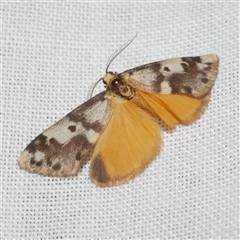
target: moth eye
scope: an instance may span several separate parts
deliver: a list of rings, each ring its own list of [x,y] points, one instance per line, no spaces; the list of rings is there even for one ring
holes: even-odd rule
[[[117,78],[112,81],[112,86],[116,88],[119,88],[122,84],[123,86],[123,84],[122,80],[121,80]]]

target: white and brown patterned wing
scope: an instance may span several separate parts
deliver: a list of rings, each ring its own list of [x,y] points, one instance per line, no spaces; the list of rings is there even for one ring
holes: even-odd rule
[[[121,77],[128,82],[127,83],[135,88],[145,92],[165,94],[183,94],[199,98],[206,96],[210,91],[213,85],[217,75],[218,69],[219,59],[217,55],[211,54],[195,57],[190,57],[174,58],[157,62],[151,63],[128,70],[120,74],[120,78]]]
[[[20,167],[30,172],[51,176],[69,176],[77,174],[81,166],[91,154],[93,147],[97,140],[100,134],[104,129],[109,120],[111,115],[111,111],[108,99],[105,98],[105,92],[102,92],[78,107],[46,130],[32,141],[21,154],[18,160]]]

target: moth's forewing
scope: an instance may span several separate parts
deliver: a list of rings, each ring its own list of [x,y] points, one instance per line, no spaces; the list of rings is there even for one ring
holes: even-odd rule
[[[161,118],[169,127],[174,127],[178,124],[182,124],[186,125],[198,119],[205,110],[208,104],[210,97],[210,92],[217,75],[219,60],[217,55],[211,54],[202,56],[192,57],[175,58],[148,64],[126,71],[119,75],[127,82],[136,89],[136,95],[138,95],[136,102],[139,102],[139,106],[150,112],[155,116]]]
[[[150,93],[169,94],[183,94],[197,98],[201,98],[207,95],[210,91],[213,85],[217,75],[218,69],[219,59],[217,55],[211,54],[201,56],[191,57],[174,58],[157,62],[151,63],[128,70],[119,75],[123,78],[127,80],[130,85],[139,90]]]
[[[109,104],[109,100],[105,98],[106,92],[102,92],[88,101],[78,107],[53,125],[47,129],[32,141],[21,154],[18,160],[20,167],[30,172],[52,176],[69,176],[77,174],[82,163],[88,156],[97,140],[104,129],[110,118],[111,113],[111,109]]]

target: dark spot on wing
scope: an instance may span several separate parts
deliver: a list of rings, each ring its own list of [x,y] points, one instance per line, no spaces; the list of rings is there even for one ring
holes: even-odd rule
[[[201,74],[202,76],[206,76],[206,72],[204,71],[208,70],[208,69],[210,65],[203,70],[198,67],[197,63],[201,63],[201,58],[199,57],[184,57],[180,59],[182,59],[183,63],[181,63],[181,65],[184,69],[185,72],[189,74],[188,77],[189,78],[197,77],[196,76],[197,74]],[[185,77],[187,77],[186,75]]]
[[[68,128],[71,132],[75,132],[76,130],[76,126],[74,125],[69,126]]]
[[[55,170],[56,171],[61,169],[61,164],[60,163],[56,163],[56,164],[52,166],[53,170]]]
[[[88,140],[86,136],[82,134],[75,136],[63,147],[67,150],[67,149],[75,151],[73,150],[77,149],[89,149],[92,145]]]
[[[42,166],[43,162],[44,161],[41,161],[37,162],[34,158],[33,156],[30,161],[31,166],[32,165],[36,165],[38,167]]]
[[[166,66],[164,67],[164,71],[168,71],[169,73],[170,69]]]
[[[72,138],[71,139],[67,144],[63,146],[61,150],[58,154],[64,163],[69,160],[69,158],[71,159],[72,163],[73,164],[76,160],[78,161],[82,160],[82,158],[86,152],[87,152],[91,149],[92,145],[92,143],[90,143],[85,135],[81,134],[79,135],[77,135]]]
[[[69,120],[74,122],[77,123],[81,122],[83,126],[86,130],[92,129],[96,132],[101,132],[102,130],[102,123],[101,125],[100,121],[90,122],[89,121],[84,115],[83,113],[88,110],[97,103],[98,103],[105,100],[105,96],[104,98],[106,92],[105,91],[92,98],[77,108],[71,112],[66,116]],[[68,129],[73,132],[74,131],[77,129],[70,125]]]
[[[26,148],[26,149],[29,153],[33,153],[34,154],[38,149],[38,151],[42,151],[46,148],[47,144],[46,139],[48,138],[42,134],[41,134],[35,138],[36,139],[32,141]]]
[[[149,64],[149,70],[150,68],[153,72],[158,73],[159,73],[161,68],[161,64],[158,62],[156,62],[152,64]]]
[[[57,150],[58,148],[60,150],[63,144],[61,144],[54,138],[52,138],[49,140],[50,146],[51,147]]]
[[[198,71],[199,73],[199,67],[198,69],[197,63],[201,63],[201,58],[199,57],[185,57],[181,58],[183,62],[182,64],[181,62],[181,65],[184,69],[185,72],[190,73],[195,73],[195,75]]]
[[[157,93],[160,93],[161,91],[161,84],[165,79],[165,78],[159,71],[159,73],[156,77],[154,81],[152,81],[152,90]]]
[[[102,130],[102,124],[98,121],[96,121],[92,123],[88,122],[89,121],[85,118],[82,118],[81,121],[82,124],[85,129],[88,130],[92,129],[96,132],[101,132]]]
[[[31,158],[30,163],[32,165],[34,165],[36,162],[34,158]]]
[[[189,58],[196,62],[201,63],[201,59],[198,55],[197,57],[191,57]]]
[[[35,165],[38,167],[42,166],[43,162],[44,161],[39,161],[38,163],[37,161]]]
[[[176,94],[182,92],[180,91],[183,86],[183,78],[182,74],[175,73],[177,74],[172,74],[169,78],[169,86],[170,86],[172,90],[172,94]]]
[[[191,94],[192,92],[192,88],[188,86],[184,86],[183,89],[184,93]]]
[[[181,65],[185,71],[187,71],[188,65],[185,63],[181,63]]]
[[[106,183],[110,181],[110,178],[107,172],[104,164],[100,155],[97,155],[95,159],[94,158],[91,167],[91,174],[93,178],[97,181],[101,183]]]
[[[75,159],[79,161],[81,157],[81,152],[78,152],[75,157]]]
[[[89,122],[87,118],[83,116],[80,117],[82,118],[75,118],[74,115],[70,114],[71,115],[68,115],[70,121],[75,121],[79,123],[80,122],[82,123],[83,127],[87,130],[93,129],[96,132],[100,132],[102,131],[102,127],[103,127],[101,123],[98,121],[93,122]],[[68,129],[73,132],[76,130],[76,126],[74,131],[74,129],[73,126],[69,126]]]
[[[208,84],[209,79],[207,78],[201,78],[201,81],[206,84],[207,82]]]

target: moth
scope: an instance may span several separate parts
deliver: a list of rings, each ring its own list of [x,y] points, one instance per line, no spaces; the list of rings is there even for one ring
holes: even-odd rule
[[[120,73],[108,71],[108,67],[113,59],[108,63],[105,76],[101,79],[107,89],[79,106],[34,139],[21,154],[18,160],[20,167],[29,172],[58,177],[66,177],[76,175],[83,164],[90,159],[90,177],[95,184],[102,187],[118,185],[125,183],[132,179],[146,168],[159,151],[161,140],[159,118],[172,129],[179,124],[188,125],[200,117],[205,110],[210,100],[210,93],[217,75],[219,62],[218,56],[214,54],[202,55],[204,56],[175,58],[146,64]]]

